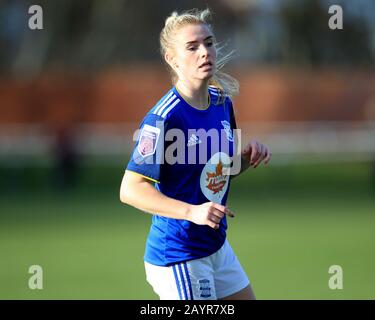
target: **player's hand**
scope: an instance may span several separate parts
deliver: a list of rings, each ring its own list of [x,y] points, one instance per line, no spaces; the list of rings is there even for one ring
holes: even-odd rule
[[[214,229],[218,229],[221,219],[226,215],[231,217],[235,217],[232,211],[230,211],[228,207],[212,202],[207,202],[200,205],[192,205],[189,214],[189,221],[199,225],[207,225]]]
[[[269,148],[265,145],[261,143],[256,140],[251,140],[247,145],[242,152],[242,158],[246,160],[248,164],[254,168],[255,168],[263,161],[265,165],[270,161],[272,154]]]

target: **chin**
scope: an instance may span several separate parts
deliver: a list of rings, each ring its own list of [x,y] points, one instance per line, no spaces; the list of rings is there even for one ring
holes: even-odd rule
[[[206,72],[202,74],[201,72],[201,74],[197,74],[193,76],[192,77],[192,78],[203,81],[207,81],[211,79],[214,75],[214,72],[210,71],[211,72]]]
[[[212,78],[214,74],[214,72],[209,72],[211,73],[208,73],[200,78],[203,80],[208,80]]]

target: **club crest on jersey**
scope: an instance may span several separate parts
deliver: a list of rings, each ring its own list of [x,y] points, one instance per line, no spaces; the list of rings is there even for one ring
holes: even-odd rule
[[[229,122],[225,120],[224,120],[220,122],[222,123],[220,124],[222,124],[224,129],[227,136],[227,139],[232,142],[233,142],[233,135],[231,127]]]
[[[203,280],[199,280],[199,284],[200,294],[201,292],[200,297],[204,298],[208,298],[211,297],[211,293],[210,282],[208,279],[201,279]]]
[[[160,133],[160,129],[156,127],[145,124],[143,127],[139,138],[138,149],[139,154],[143,157],[146,157],[151,155],[155,153],[157,143]]]

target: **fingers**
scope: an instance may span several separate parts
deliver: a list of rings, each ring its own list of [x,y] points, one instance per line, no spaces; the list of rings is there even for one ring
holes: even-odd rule
[[[266,156],[266,152],[267,148],[264,145],[260,144],[260,149],[259,156],[257,160],[254,164],[254,168],[256,168],[262,161],[265,157]]]
[[[265,150],[264,151],[264,155],[262,160],[265,160],[263,161],[265,165],[267,165],[271,158],[272,154],[270,151],[270,149],[268,147],[264,146]]]
[[[267,152],[266,156],[264,160],[265,165],[267,165],[269,162],[271,158],[272,154],[268,148],[267,147]]]
[[[254,146],[256,146],[252,148],[252,156],[250,159],[250,166],[254,166],[252,167],[255,168],[264,160],[264,164],[268,164],[271,158],[271,153],[268,147],[260,143],[256,142],[255,142]]]
[[[213,210],[211,214],[210,212],[209,215],[207,217],[208,222],[207,225],[214,229],[218,229],[220,226],[220,224],[221,218],[213,213]],[[216,213],[217,215],[217,212]]]
[[[209,211],[209,213],[215,217],[217,217],[220,221],[225,215],[225,213],[220,210],[217,209],[212,207]]]
[[[258,145],[256,141],[251,143],[251,147],[250,164],[252,165],[256,160],[258,156]]]
[[[216,224],[219,224],[221,220],[222,219],[218,217],[212,214],[208,216],[208,219],[212,222]]]
[[[263,148],[262,144],[258,143],[256,145],[256,153],[252,161],[250,161],[250,165],[251,165],[255,168],[258,163],[262,160],[262,156]]]
[[[234,217],[235,217],[234,213],[230,210],[228,210],[230,209],[226,207],[226,214],[229,216],[233,218]]]
[[[209,221],[207,225],[214,229],[219,229],[219,224],[217,224],[213,222]]]
[[[251,151],[252,147],[251,149],[251,143],[249,143],[243,150],[242,154],[246,155],[247,154]]]
[[[234,217],[234,215],[232,211],[227,208],[227,207],[213,202],[209,202],[209,205],[207,218],[207,222],[206,224],[212,228],[217,229],[220,227],[220,222],[222,218],[226,215],[229,215],[230,217]]]
[[[214,214],[221,218],[225,217],[223,216],[226,215],[227,215],[231,217],[234,217],[234,213],[226,206],[225,206],[211,202],[211,206],[214,210],[213,211]]]
[[[218,229],[220,227],[220,223],[226,214],[227,215],[231,217],[234,217],[234,213],[226,206],[221,205],[213,202],[208,202],[204,204],[203,203],[205,213],[205,217],[201,217],[204,218],[201,220],[198,218],[199,219],[192,221],[198,224],[202,224],[207,225],[212,228],[214,229]]]

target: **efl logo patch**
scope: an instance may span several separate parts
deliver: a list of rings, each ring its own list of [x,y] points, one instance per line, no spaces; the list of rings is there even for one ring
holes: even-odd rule
[[[228,121],[224,120],[225,121],[221,121],[222,126],[223,125],[225,132],[227,136],[227,138],[229,141],[233,142],[233,134],[231,129],[230,124]]]
[[[160,128],[159,128],[145,124],[142,129],[139,140],[138,146],[138,150],[139,154],[143,157],[146,157],[151,155],[155,153],[156,147],[160,133]]]

